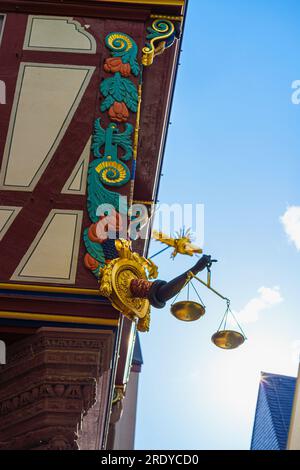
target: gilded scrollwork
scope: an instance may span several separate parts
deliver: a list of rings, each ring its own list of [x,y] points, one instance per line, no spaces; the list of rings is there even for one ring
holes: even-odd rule
[[[131,243],[127,240],[119,239],[115,241],[116,250],[118,251],[119,257],[113,260],[100,270],[100,292],[103,296],[108,297],[114,307],[132,321],[136,322],[139,331],[148,331],[150,320],[150,301],[146,298],[134,297],[131,292],[130,287],[133,280],[140,279],[157,278],[157,268],[154,263],[148,260],[136,253],[132,252],[131,247]]]
[[[148,66],[152,65],[155,57],[163,53],[165,49],[173,45],[174,41],[179,37],[180,33],[181,25],[181,21],[171,20],[170,17],[165,16],[154,19],[151,26],[147,28],[148,33],[146,37],[147,41],[145,46],[142,51],[143,54],[142,59],[142,63],[144,66]]]

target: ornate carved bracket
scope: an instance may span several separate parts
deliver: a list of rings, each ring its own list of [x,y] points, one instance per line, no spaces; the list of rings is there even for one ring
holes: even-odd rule
[[[154,19],[151,26],[147,28],[148,33],[146,37],[148,41],[143,49],[142,63],[144,66],[148,66],[152,65],[155,57],[163,53],[165,49],[173,45],[176,39],[180,37],[181,30],[181,26],[182,18],[180,17],[159,16]]]

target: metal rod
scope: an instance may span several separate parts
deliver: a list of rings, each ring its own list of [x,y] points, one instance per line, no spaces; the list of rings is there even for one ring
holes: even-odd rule
[[[193,273],[191,272],[190,271],[187,275],[187,277],[184,284],[174,299],[171,305],[173,305],[176,301],[178,297],[184,288],[188,285],[189,285],[189,283],[192,277],[193,277]]]
[[[198,277],[195,275],[193,275],[193,277],[206,287],[217,295],[224,300],[228,301],[230,300],[226,297],[222,295],[217,291],[202,280]]]
[[[230,313],[240,330],[245,339],[247,339],[247,338],[240,324],[230,308],[230,299],[227,298],[214,289],[209,285],[202,280],[191,272],[190,272],[194,278],[200,282],[201,284],[205,286],[214,293],[222,299],[227,301],[227,308],[217,331],[219,331],[224,321],[224,330],[226,327],[228,313]]]
[[[140,72],[138,90],[138,101],[136,117],[136,123],[134,132],[133,149],[133,158],[132,173],[130,189],[129,204],[129,208],[133,205],[133,201],[135,182],[135,173],[138,153],[139,135],[140,127],[141,107],[143,87],[143,67],[141,67]]]
[[[148,258],[151,259],[160,254],[168,249],[172,248],[169,246],[166,247],[153,255],[150,257]]]

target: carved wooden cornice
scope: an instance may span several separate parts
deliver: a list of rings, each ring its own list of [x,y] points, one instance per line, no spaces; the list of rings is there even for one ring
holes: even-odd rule
[[[0,0],[0,5],[1,11],[13,11],[36,14],[42,11],[46,14],[70,14],[77,16],[105,17],[123,19],[145,21],[150,13],[157,13],[167,15],[183,15],[186,8],[187,0],[85,0],[83,3],[82,0]]]

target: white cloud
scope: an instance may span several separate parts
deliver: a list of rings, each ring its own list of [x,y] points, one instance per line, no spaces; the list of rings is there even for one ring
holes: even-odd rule
[[[279,218],[284,227],[286,233],[289,238],[295,245],[297,250],[300,251],[300,206],[289,206],[286,211],[282,217]]]
[[[236,313],[236,314],[242,323],[249,323],[257,321],[261,312],[265,310],[269,309],[273,306],[282,302],[283,298],[281,294],[280,289],[278,286],[271,288],[262,286],[258,290],[258,295],[250,300],[240,311]]]

